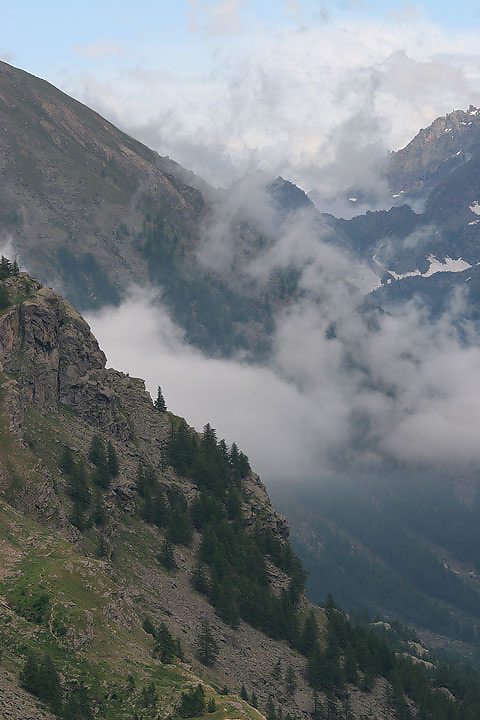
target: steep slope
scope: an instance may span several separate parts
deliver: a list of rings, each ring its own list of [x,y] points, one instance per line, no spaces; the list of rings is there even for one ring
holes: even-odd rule
[[[262,483],[249,469],[247,459],[232,445],[226,465],[220,462],[225,447],[208,425],[200,437],[169,412],[158,412],[141,381],[105,367],[105,358],[85,322],[69,304],[26,274],[18,274],[4,261],[2,288],[4,307],[0,316],[1,383],[0,388],[0,614],[2,621],[0,668],[0,708],[8,718],[49,717],[47,706],[63,719],[202,716],[208,711],[214,718],[260,718],[259,705],[269,718],[278,717],[277,708],[297,718],[310,717],[315,699],[318,714],[342,712],[353,719],[371,715],[390,720],[406,706],[407,674],[416,673],[423,699],[408,690],[416,702],[461,710],[465,702],[431,690],[420,665],[402,664],[370,628],[353,627],[331,603],[325,612],[311,606],[301,593],[301,570],[289,548],[287,523],[272,507]],[[397,648],[411,655],[414,647],[397,639]],[[254,602],[248,619],[249,595]]]
[[[470,159],[471,155],[476,152],[480,136],[480,110],[472,105],[467,111],[458,110],[438,118],[427,128],[422,130],[402,149],[391,154],[386,175],[394,197],[400,194],[407,196],[425,195],[459,166]]]
[[[196,533],[192,544],[175,546],[176,572],[165,572],[159,562],[165,535],[152,524],[145,524],[135,511],[140,501],[137,488],[139,466],[156,471],[166,492],[173,487],[191,500],[197,495],[194,485],[163,466],[162,449],[171,431],[172,416],[157,413],[141,381],[105,368],[105,358],[81,317],[54,293],[22,274],[5,281],[12,299],[23,300],[1,316],[0,341],[3,378],[2,389],[2,496],[28,515],[19,514],[8,504],[2,504],[3,612],[11,619],[6,646],[24,630],[39,647],[50,647],[55,637],[59,644],[55,657],[70,658],[79,673],[81,664],[95,665],[99,683],[126,681],[130,669],[137,678],[160,677],[170,686],[184,689],[193,676],[184,665],[163,672],[151,658],[152,640],[141,628],[147,613],[156,626],[165,621],[171,632],[182,639],[185,655],[195,658],[195,639],[203,618],[208,618],[220,646],[218,664],[211,676],[219,687],[225,683],[239,691],[241,683],[255,691],[260,702],[265,703],[269,692],[279,692],[267,669],[285,652],[285,646],[242,623],[238,629],[223,624],[205,598],[193,589],[189,578],[196,565],[199,537]],[[87,459],[94,436],[114,444],[120,470],[108,489],[94,483],[91,489],[103,511],[101,520],[88,521],[86,516],[99,508],[85,509],[85,524],[75,514],[75,493],[71,491],[72,478],[59,470],[58,459],[66,446],[72,449],[74,458]],[[249,523],[273,530],[284,543],[287,525],[273,510],[261,482],[253,475],[243,481],[243,496],[248,504]],[[31,606],[42,593],[48,596],[49,622],[27,623],[35,616]],[[305,710],[311,700],[299,684],[298,700]],[[283,573],[270,564],[271,581],[282,583]],[[299,671],[302,661],[292,656],[290,661]],[[115,703],[107,703],[108,711],[116,717]],[[28,587],[28,598],[23,602],[23,589]],[[106,673],[101,670],[103,662],[110,668]],[[47,523],[42,529],[35,517]],[[193,659],[193,673],[200,665]]]
[[[202,212],[203,202],[199,192],[177,181],[161,169],[161,160],[158,155],[120,131],[97,114],[45,82],[1,62],[0,68],[1,179],[3,188],[0,209],[0,229],[5,237],[10,237],[27,265],[43,277],[48,266],[51,279],[63,280],[73,300],[83,307],[118,300],[120,288],[133,280],[139,281],[148,274],[146,260],[132,242],[130,232],[141,233],[148,214],[161,215],[167,233],[175,228],[182,242],[188,242]]]
[[[60,289],[79,311],[120,301],[129,285],[151,283],[156,286],[177,322],[184,328],[189,340],[209,352],[230,353],[239,348],[261,352],[266,327],[271,321],[271,311],[264,292],[243,294],[228,278],[197,261],[200,238],[218,232],[218,217],[230,216],[226,230],[236,236],[239,245],[249,242],[258,247],[263,241],[263,228],[231,209],[224,210],[229,198],[174,162],[159,155],[114,127],[111,123],[46,82],[0,62],[0,178],[3,186],[0,202],[0,237],[26,268],[43,281]],[[273,202],[286,205],[284,210],[311,205],[305,195],[279,178],[271,187]],[[273,303],[281,301],[283,289],[279,282],[268,289]]]
[[[400,621],[414,627],[429,647],[463,661],[480,665],[480,649],[477,630],[480,617],[480,559],[477,552],[478,542],[479,493],[474,478],[431,478],[397,470],[398,477],[385,475],[362,482],[360,488],[355,481],[301,490],[293,496],[275,491],[274,498],[279,507],[289,508],[293,544],[310,574],[307,584],[309,596],[315,603],[322,599],[327,587],[345,608],[358,613],[365,609],[373,616]]]

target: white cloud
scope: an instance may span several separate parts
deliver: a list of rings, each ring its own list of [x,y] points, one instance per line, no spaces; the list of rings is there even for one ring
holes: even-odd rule
[[[245,180],[215,223],[207,228],[200,258],[209,263],[219,243],[227,252],[214,270],[239,291],[262,293],[278,270],[295,268],[299,275],[300,299],[277,313],[271,357],[260,366],[236,360],[210,359],[187,345],[180,329],[173,324],[165,310],[144,293],[135,292],[121,308],[90,316],[89,320],[112,365],[145,378],[152,395],[161,384],[170,407],[198,428],[210,421],[229,442],[236,440],[266,480],[317,479],[330,472],[370,470],[392,460],[423,467],[471,469],[480,465],[480,446],[476,437],[480,421],[480,399],[471,390],[480,384],[480,339],[470,332],[468,345],[461,336],[463,299],[461,293],[452,298],[450,310],[434,322],[420,306],[410,303],[390,315],[365,306],[364,299],[377,279],[371,270],[323,239],[324,227],[313,214],[303,210],[293,219],[276,220],[270,239],[238,256],[235,209],[246,201],[258,223],[262,218],[267,228],[272,223],[271,202],[256,175],[249,186]]]
[[[64,77],[63,86],[160,152],[170,156],[216,185],[229,183],[246,172],[260,168],[274,175],[282,175],[308,190],[316,187],[324,196],[360,180],[378,191],[379,166],[387,151],[405,145],[417,131],[442,113],[480,103],[480,57],[477,33],[456,31],[448,34],[418,15],[387,21],[352,18],[346,14],[334,20],[266,30],[261,27],[249,27],[249,32],[227,40],[206,38],[201,48],[204,55],[210,53],[210,69],[179,78],[162,53],[141,60],[123,58],[122,65],[112,73]],[[193,4],[197,9],[201,7],[237,23],[240,2]]]
[[[212,2],[207,0],[186,0],[190,7],[189,20],[190,29],[195,32],[201,31],[216,34],[227,34],[233,32],[238,32],[241,28],[241,23],[238,12],[246,0],[221,0],[216,2]]]
[[[96,60],[100,60],[117,56],[123,56],[126,54],[126,50],[116,43],[105,39],[86,45],[75,45],[72,50],[77,54],[89,59]]]

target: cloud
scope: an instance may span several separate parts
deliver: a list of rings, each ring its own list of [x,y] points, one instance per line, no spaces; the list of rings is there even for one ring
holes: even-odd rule
[[[4,49],[0,48],[0,60],[10,64],[14,62],[15,58],[15,54]]]
[[[192,31],[196,32],[200,31],[215,34],[226,34],[234,32],[238,32],[241,28],[241,22],[239,16],[239,10],[244,4],[246,0],[221,0],[216,2],[212,2],[207,0],[186,0],[190,8],[189,17],[189,26]]]
[[[105,39],[87,45],[75,45],[73,48],[73,52],[79,55],[92,60],[102,60],[106,58],[125,56],[126,50],[116,43]]]
[[[236,359],[212,359],[187,345],[183,334],[154,297],[134,289],[127,303],[88,318],[112,365],[145,378],[152,396],[160,384],[170,407],[199,429],[209,421],[228,442],[235,440],[249,456],[255,468],[269,481],[317,480],[333,473],[368,473],[395,463],[412,468],[455,472],[475,470],[480,466],[480,447],[476,436],[480,421],[480,400],[472,391],[480,382],[480,340],[461,319],[465,300],[460,292],[453,296],[446,312],[433,321],[418,303],[402,304],[387,314],[365,301],[378,279],[371,269],[327,240],[328,230],[315,213],[304,210],[285,216],[272,213],[272,202],[260,175],[243,181],[205,231],[200,259],[209,264],[220,246],[225,252],[214,270],[237,291],[264,293],[280,270],[297,272],[299,291],[296,301],[277,306],[270,357],[260,365]],[[236,210],[246,207],[257,224],[263,222],[262,243],[242,246],[249,252],[239,253]]]
[[[362,180],[381,197],[383,191],[379,177],[387,151],[405,145],[420,128],[446,112],[480,102],[479,54],[477,33],[466,31],[445,32],[420,15],[380,21],[345,13],[325,22],[310,17],[295,25],[265,29],[259,25],[249,25],[249,32],[228,39],[203,37],[200,70],[189,75],[169,64],[165,53],[143,59],[122,58],[122,66],[102,74],[62,77],[62,87],[83,99],[162,154],[168,155],[214,184],[226,186],[246,173],[258,169],[293,180],[306,190],[316,189],[324,199]],[[217,20],[237,26],[240,3],[192,3],[192,11],[208,13],[197,21],[212,26]]]
[[[212,360],[185,344],[180,330],[173,325],[166,312],[152,302],[152,296],[136,290],[121,308],[88,315],[87,319],[108,356],[109,365],[146,379],[148,391],[155,397],[157,386],[161,385],[168,406],[176,413],[185,416],[188,422],[200,429],[209,421],[229,443],[235,440],[254,459],[257,470],[271,477],[294,475],[299,472],[307,474],[309,470],[309,444],[314,441],[314,437],[301,437],[298,424],[300,418],[302,428],[310,425],[313,433],[317,425],[311,404],[289,383],[267,368],[255,367],[236,361]],[[291,438],[288,445],[281,446],[279,441],[287,435]]]

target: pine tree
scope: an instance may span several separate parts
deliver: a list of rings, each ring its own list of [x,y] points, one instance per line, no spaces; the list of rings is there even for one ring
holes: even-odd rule
[[[296,680],[295,672],[292,666],[293,665],[289,665],[286,672],[285,681],[287,694],[292,697],[295,693],[297,685]]]
[[[47,702],[54,711],[58,710],[60,706],[62,693],[59,676],[56,668],[50,656],[46,653],[41,664],[40,663],[39,670],[39,696]]]
[[[107,520],[107,514],[105,508],[101,491],[97,488],[95,491],[94,506],[91,518],[95,525],[98,527],[104,526]]]
[[[155,401],[154,400],[154,405],[158,412],[162,413],[166,413],[167,411],[167,407],[163,396],[162,391],[160,386],[158,386],[157,397]]]
[[[214,637],[209,623],[207,619],[203,619],[201,626],[201,630],[197,638],[197,651],[199,660],[205,665],[209,667],[213,666],[215,664],[218,654],[218,644]]]
[[[8,307],[10,303],[10,301],[9,294],[7,289],[3,283],[0,283],[0,309],[4,309]]]
[[[156,633],[156,644],[153,652],[160,655],[160,658],[163,663],[171,663],[177,652],[178,647],[176,641],[173,637],[164,623],[161,624]]]
[[[88,460],[98,467],[100,465],[107,465],[107,459],[104,444],[100,436],[96,435],[92,438],[91,442],[88,455]]]
[[[240,695],[241,698],[247,702],[249,701],[248,694],[244,684],[242,684]]]
[[[318,637],[318,628],[313,611],[310,611],[306,618],[300,638],[299,647],[300,651],[305,655],[308,656],[316,645]]]
[[[159,560],[163,567],[168,570],[176,570],[177,566],[175,559],[173,547],[171,543],[166,539],[163,544],[161,552],[159,558]]]
[[[280,682],[281,682],[282,678],[282,674],[281,659],[279,658],[272,671],[272,676],[275,681]]]
[[[38,695],[39,687],[39,674],[37,661],[34,654],[29,650],[25,664],[20,674],[20,680],[22,687],[32,694]]]
[[[119,471],[119,467],[117,455],[114,446],[110,440],[108,444],[107,455],[108,455],[107,459],[107,463],[111,478],[117,477]]]
[[[208,594],[210,587],[208,578],[202,566],[199,563],[195,568],[192,573],[191,579],[192,585],[196,591],[204,594]]]
[[[202,716],[204,714],[206,706],[205,701],[205,693],[201,684],[199,684],[196,688],[182,693],[182,699],[178,708],[178,712],[180,716],[185,718]]]
[[[277,717],[273,701],[272,695],[269,695],[269,696],[265,710],[265,712],[266,720],[277,720]]]
[[[72,473],[75,465],[72,449],[66,445],[61,454],[58,462],[59,466],[63,473],[68,474]]]
[[[108,553],[108,546],[104,537],[103,533],[99,533],[98,539],[97,540],[96,547],[95,551],[98,558],[102,559],[106,557]]]
[[[143,688],[142,693],[142,703],[143,707],[155,706],[157,701],[157,695],[154,683],[152,681],[148,687],[149,688]]]

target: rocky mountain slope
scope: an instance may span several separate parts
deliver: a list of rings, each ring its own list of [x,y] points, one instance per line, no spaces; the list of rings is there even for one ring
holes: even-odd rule
[[[403,148],[391,154],[386,175],[392,192],[396,198],[400,193],[408,198],[427,194],[442,180],[472,156],[477,150],[480,137],[480,110],[472,105],[467,111],[457,110],[437,119],[428,127],[422,130]]]
[[[416,706],[412,699],[406,701],[401,668],[429,666],[424,656],[419,666],[401,664],[371,629],[352,628],[341,612],[328,605],[326,613],[308,603],[301,592],[299,568],[289,550],[287,521],[272,508],[263,484],[233,447],[221,477],[208,463],[209,451],[217,460],[224,448],[221,442],[206,450],[212,430],[207,427],[199,438],[177,417],[154,406],[141,381],[105,367],[105,358],[86,323],[66,301],[24,273],[18,274],[4,261],[3,308],[0,317],[1,400],[0,417],[0,611],[1,618],[0,705],[5,719],[49,717],[48,706],[61,718],[191,717],[211,713],[213,718],[278,718],[277,710],[296,718],[310,717],[316,696],[317,715],[343,712],[346,717],[399,718],[400,708]],[[234,585],[226,598],[221,596],[230,572],[240,585],[249,571],[236,561],[255,562],[254,575],[238,597]],[[196,456],[196,468],[180,474],[178,443],[185,441]],[[245,598],[265,572],[261,593],[255,597],[253,619],[246,622]],[[428,703],[464,707],[463,699],[428,690]],[[409,656],[425,654],[406,641],[396,646]],[[239,555],[231,559],[222,534],[226,532]],[[38,668],[48,667],[48,682],[37,683]],[[294,626],[271,624],[276,617],[294,619]],[[200,707],[187,705],[199,697],[194,688],[202,684]],[[244,469],[231,476],[227,467],[236,468],[241,457]],[[328,667],[335,668],[336,680],[323,673]],[[341,660],[349,647],[353,657]]]
[[[9,237],[27,265],[43,277],[48,266],[51,281],[64,282],[73,300],[84,307],[119,300],[119,288],[135,280],[139,281],[149,273],[145,259],[132,242],[131,233],[141,233],[148,214],[161,215],[166,233],[175,231],[187,243],[202,213],[203,202],[199,192],[179,182],[161,169],[161,160],[153,151],[121,132],[97,114],[45,82],[6,64],[0,63],[0,122],[2,129],[0,145],[2,188],[0,231]]]
[[[405,206],[344,221],[318,214],[301,190],[280,178],[272,183],[241,183],[229,193],[217,193],[169,159],[161,158],[90,110],[41,80],[1,63],[0,84],[2,200],[0,222],[3,237],[43,280],[55,280],[79,309],[119,301],[128,283],[149,280],[163,290],[163,298],[189,340],[210,354],[246,351],[267,356],[277,311],[302,295],[299,270],[312,259],[308,253],[274,268],[265,281],[260,262],[254,280],[247,271],[255,259],[269,260],[277,240],[298,232],[298,248],[304,252],[302,239],[321,240],[348,251],[350,260],[369,264],[383,280],[372,300],[386,308],[419,292],[440,312],[454,282],[466,284],[473,320],[478,309],[476,277],[479,187],[475,149],[476,112],[454,114],[417,139],[397,162],[397,183],[405,184],[406,171],[412,174],[412,193],[434,185],[426,210],[420,214]],[[74,565],[81,576],[84,551],[107,585],[124,572],[111,569],[135,552],[135,562],[128,562],[126,596],[120,583],[85,600],[85,628],[102,592],[112,592],[119,601],[119,617],[134,615],[135,642],[143,647],[142,683],[149,679],[151,641],[141,628],[147,607],[156,624],[171,618],[171,631],[189,638],[190,657],[195,664],[192,629],[206,613],[222,639],[220,653],[240,636],[214,614],[211,604],[191,589],[188,574],[195,570],[203,528],[193,534],[193,552],[181,543],[175,547],[178,594],[161,582],[172,579],[158,565],[165,538],[148,513],[149,500],[183,513],[167,496],[169,487],[180,484],[191,506],[200,487],[190,476],[202,477],[198,456],[183,464],[168,455],[172,437],[188,454],[193,433],[172,416],[157,415],[140,381],[105,369],[104,357],[72,308],[56,300],[54,295],[23,275],[6,281],[19,304],[3,316],[6,434],[2,481],[6,500],[43,518],[67,543],[73,543]],[[82,489],[73,487],[83,460],[89,477],[96,469],[88,457],[96,434],[106,447],[111,442],[119,458],[119,473],[104,493],[91,478]],[[250,683],[247,671],[263,647],[290,655],[284,640],[267,640],[249,627],[244,643],[253,649],[241,666],[242,648],[213,672],[219,683],[228,682],[238,666],[246,668],[241,682]],[[333,533],[350,540],[331,564],[345,579],[353,547],[363,549],[367,544],[341,516]],[[221,582],[214,601],[221,615],[246,627],[238,608],[252,620],[254,613],[243,602],[238,588],[232,606]],[[248,497],[243,506],[252,527],[269,503],[253,475],[245,480]],[[298,714],[311,712],[312,692],[304,682],[294,702],[286,699],[283,706]],[[222,265],[208,268],[197,257],[204,241],[214,239]],[[28,533],[43,533],[44,526],[22,525],[26,542],[6,551],[28,559]],[[139,464],[147,475],[154,469],[165,499],[138,481]],[[75,457],[75,479],[58,468],[60,452],[68,447]],[[279,684],[252,680],[251,688],[264,703]],[[325,549],[332,522],[324,529],[319,498],[317,517],[323,531],[307,543]],[[369,548],[367,567],[384,568],[387,559]],[[267,557],[277,596],[286,581]],[[418,543],[444,547],[432,530],[431,536],[418,535]],[[146,546],[152,541],[146,569],[134,536]],[[477,617],[468,610],[455,620],[473,628]],[[366,598],[364,578],[360,576],[350,595]],[[268,513],[275,533],[286,526],[274,514]],[[5,521],[5,533],[21,522],[16,514]],[[192,625],[174,614],[184,604]],[[375,602],[372,610],[394,612],[391,605]],[[158,592],[172,598],[171,605],[159,605]],[[317,599],[333,588],[321,582]],[[55,598],[59,579],[48,575]],[[48,545],[58,562],[64,550]],[[251,512],[247,504],[258,495],[260,504]],[[419,529],[407,525],[401,530],[409,537]],[[145,601],[134,594],[139,586],[145,587]],[[427,610],[437,600],[427,590]],[[14,593],[14,574],[4,589]],[[101,521],[106,507],[110,521],[103,528]],[[306,661],[293,653],[297,669]],[[450,269],[449,256],[458,272],[436,272]],[[268,659],[259,675],[267,676]],[[38,567],[38,557],[31,556],[32,567]],[[181,599],[190,591],[191,605]],[[18,671],[19,659],[9,659]],[[450,564],[450,556],[436,560]],[[176,698],[184,680],[178,680]]]

